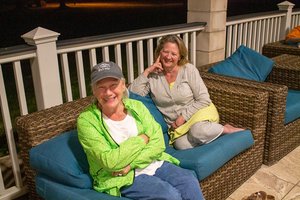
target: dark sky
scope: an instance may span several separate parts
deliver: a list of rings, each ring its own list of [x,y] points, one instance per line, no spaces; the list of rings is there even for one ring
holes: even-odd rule
[[[117,32],[145,28],[183,23],[187,21],[186,13],[187,11],[187,0],[107,0],[107,2],[124,2],[153,3],[154,7],[108,8],[84,8],[46,9],[39,7],[35,7],[31,6],[34,0],[0,0],[0,23],[1,27],[0,36],[0,47],[6,47],[25,43],[20,36],[25,33],[39,26],[55,31],[60,33],[59,40],[68,39]],[[274,10],[278,10],[277,4],[284,0],[228,0],[228,8],[227,15],[229,16]],[[289,0],[297,6],[295,7],[300,7],[300,0]],[[21,6],[15,3],[23,1],[28,6]],[[46,0],[54,2],[59,0]],[[106,0],[98,0],[98,2],[103,2]],[[87,0],[76,0],[81,2]]]
[[[285,0],[228,0],[228,6],[227,15],[230,16],[246,14],[250,13],[261,12],[269,11],[278,10],[277,4],[282,2]],[[300,0],[287,0],[290,2],[294,4],[295,4],[295,8],[299,8],[300,6]]]
[[[62,9],[57,7],[53,8],[49,5],[48,7],[40,7],[26,6],[22,8],[17,8],[14,6],[7,6],[7,9],[0,9],[0,20],[2,32],[0,30],[0,48],[17,44],[24,44],[23,39],[19,36],[39,26],[60,33],[59,40],[90,36],[139,29],[182,23],[186,23],[187,8],[186,1],[178,0],[150,0],[144,1],[146,5],[141,5],[141,0],[136,1],[126,1],[131,2],[130,6],[115,6],[116,3],[109,7],[101,7],[97,5],[93,7],[79,7],[70,7],[74,5],[70,3],[69,7]],[[106,2],[112,2],[110,0]]]

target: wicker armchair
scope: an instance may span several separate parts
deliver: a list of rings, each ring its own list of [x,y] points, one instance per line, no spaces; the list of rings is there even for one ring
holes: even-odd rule
[[[270,58],[283,54],[300,55],[300,48],[299,48],[295,45],[296,46],[289,45],[284,43],[284,40],[279,41],[270,43],[264,45],[262,49],[262,54]]]
[[[221,87],[210,79],[206,79],[205,81],[209,90],[211,97],[218,109],[221,117],[222,122],[225,122],[250,129],[254,137],[255,144],[250,148],[236,156],[214,173],[201,182],[202,189],[205,197],[210,200],[220,200],[225,199],[260,168],[262,164],[263,154],[264,136],[266,125],[267,106],[268,96],[268,92],[258,92],[254,90],[225,84],[225,87]],[[19,117],[16,121],[17,130],[20,139],[21,155],[24,161],[26,178],[31,199],[39,199],[35,189],[35,180],[34,182],[35,172],[29,167],[29,150],[33,147],[68,130],[76,128],[76,119],[80,112],[91,102],[91,97],[82,99],[67,103],[44,110]]]
[[[265,140],[264,155],[264,164],[268,165],[272,165],[286,155],[300,144],[300,118],[288,124],[284,124],[286,101],[288,89],[300,90],[300,57],[292,55],[288,55],[284,54],[273,58],[275,65],[266,82],[259,82],[218,75],[207,72],[209,68],[216,64],[216,63],[198,67],[202,77],[206,81],[210,80],[220,87],[224,87],[224,84],[232,84],[238,87],[243,87],[255,89],[257,91],[267,91],[269,95],[267,118],[267,124]]]

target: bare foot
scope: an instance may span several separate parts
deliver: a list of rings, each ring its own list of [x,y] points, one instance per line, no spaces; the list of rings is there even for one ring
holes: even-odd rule
[[[240,128],[238,128],[233,126],[229,124],[226,124],[224,125],[223,134],[228,134],[236,132],[245,130],[246,129]]]

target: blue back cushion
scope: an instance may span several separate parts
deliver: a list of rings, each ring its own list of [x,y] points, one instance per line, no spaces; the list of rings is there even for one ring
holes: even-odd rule
[[[86,156],[79,142],[76,129],[72,131],[67,132],[60,135],[41,144],[34,147],[30,150],[30,163],[31,167],[35,169],[39,173],[45,174],[55,180],[59,182],[67,185],[76,187],[81,188],[92,188],[92,179],[89,174],[89,167]]]
[[[137,94],[130,91],[129,94],[129,98],[141,101],[148,109],[158,123],[161,125],[163,133],[167,133],[168,129],[167,123],[166,123],[162,114],[158,109],[152,99],[149,95],[145,96],[141,96]]]
[[[209,69],[209,72],[227,76],[241,78],[250,80],[261,81],[261,82],[265,81],[267,77],[271,71],[273,67],[274,61],[247,47],[242,44],[231,56]]]
[[[288,90],[287,100],[286,103],[285,120],[285,124],[287,124],[299,118],[300,116],[300,91],[298,90]]]

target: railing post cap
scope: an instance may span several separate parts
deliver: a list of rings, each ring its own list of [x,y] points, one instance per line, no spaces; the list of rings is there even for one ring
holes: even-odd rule
[[[296,5],[288,1],[283,1],[285,2],[282,2],[278,4],[277,5],[280,11],[281,10],[286,10],[291,9]]]
[[[30,45],[34,45],[51,42],[56,41],[60,33],[55,32],[41,27],[38,27],[34,29],[33,30],[26,33],[21,36],[25,41],[26,43]]]

